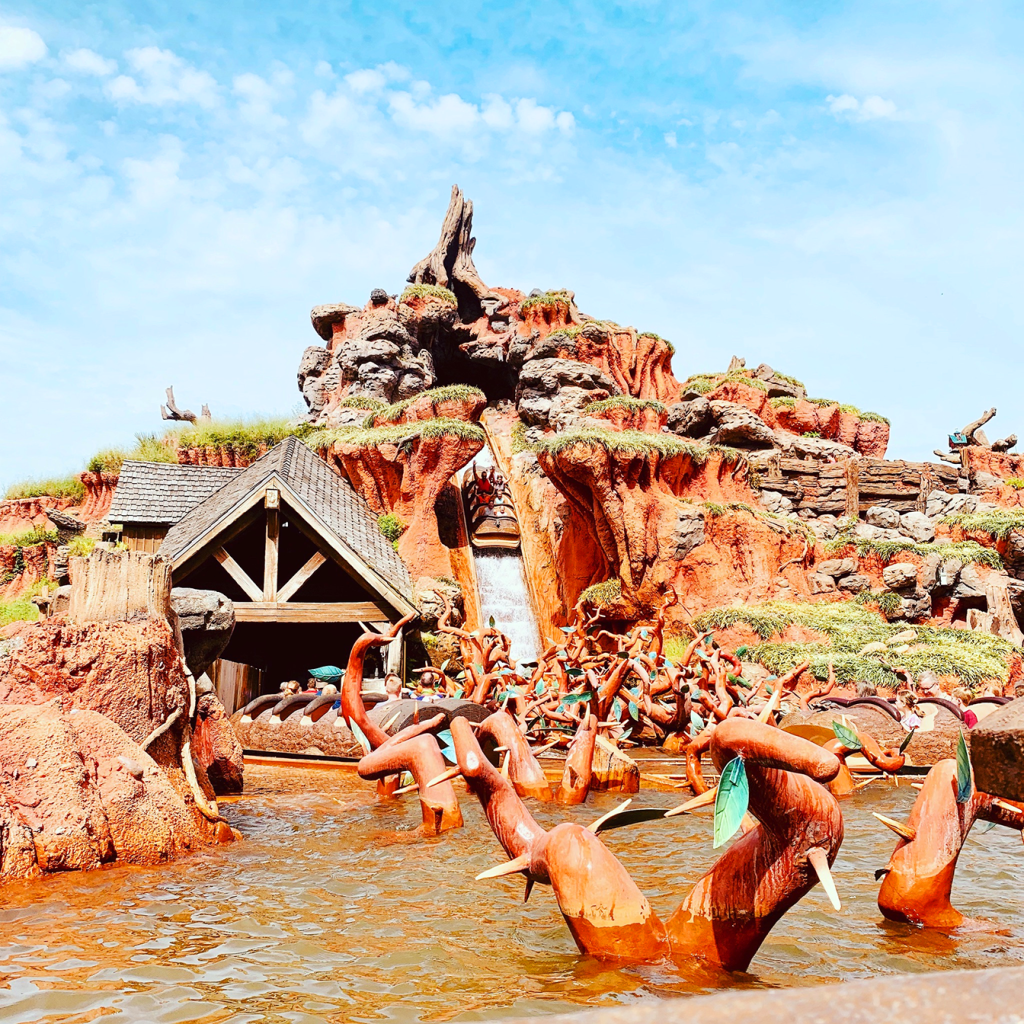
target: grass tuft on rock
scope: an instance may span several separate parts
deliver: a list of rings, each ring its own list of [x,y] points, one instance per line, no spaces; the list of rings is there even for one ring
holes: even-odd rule
[[[522,420],[518,420],[513,426],[510,433],[510,448],[513,455],[523,452],[532,451],[533,447],[529,440],[527,433],[527,426]]]
[[[393,513],[387,513],[380,515],[377,521],[378,529],[383,536],[394,545],[408,528],[408,524],[404,523],[398,516]]]
[[[984,533],[996,539],[1006,539],[1013,531],[1024,529],[1024,509],[1013,509],[997,508],[988,511],[972,512],[957,512],[944,516],[939,520],[942,524],[958,527],[964,531]]]
[[[379,411],[387,408],[387,403],[371,396],[361,395],[349,395],[341,399],[337,404],[337,408],[348,408],[372,411]]]
[[[559,304],[569,307],[571,300],[569,293],[565,290],[553,290],[544,292],[540,295],[527,297],[520,305],[520,312],[524,313],[531,309],[541,307],[552,309],[557,308]]]
[[[603,582],[594,584],[586,588],[580,596],[580,602],[588,603],[597,606],[607,606],[615,603],[620,600],[622,595],[621,582],[618,578],[613,578]]]
[[[909,553],[925,557],[937,554],[943,562],[956,559],[965,564],[981,564],[1001,569],[1003,563],[998,553],[993,549],[985,547],[972,540],[954,543],[940,543],[936,542],[918,543],[908,539],[904,541],[857,538],[849,532],[843,532],[825,543],[824,550],[831,557],[855,547],[858,558],[874,554],[884,564],[888,564],[895,557]]]
[[[603,447],[608,452],[636,456],[659,455],[663,458],[687,454],[697,465],[703,465],[714,454],[719,454],[726,464],[744,460],[744,456],[738,450],[723,446],[701,446],[689,444],[666,434],[650,434],[635,430],[615,431],[596,428],[584,428],[551,436],[540,441],[535,448],[538,452],[555,455],[578,444]]]
[[[384,444],[398,444],[422,438],[454,437],[458,439],[483,442],[485,438],[484,431],[479,426],[463,421],[444,418],[438,418],[407,424],[396,424],[373,428],[350,426],[315,430],[302,438],[303,442],[314,451],[322,451],[337,443],[351,444],[360,447],[377,447]]]
[[[58,540],[58,535],[56,531],[51,531],[37,527],[32,529],[18,533],[0,534],[0,546],[30,547],[45,543],[57,544]]]
[[[453,306],[457,305],[456,297],[453,292],[442,286],[424,283],[408,285],[402,293],[399,302],[405,303],[414,298],[421,298],[441,302]]]
[[[585,413],[595,415],[618,408],[626,409],[633,412],[637,412],[647,409],[653,410],[659,414],[664,413],[666,408],[662,402],[652,399],[640,399],[625,395],[620,395],[592,402],[585,407]]]
[[[734,382],[744,384],[766,393],[770,389],[766,383],[757,378],[750,377],[738,370],[731,373],[709,374],[695,374],[685,380],[682,385],[683,394],[690,391],[703,395],[708,393],[726,382]]]
[[[793,396],[777,396],[769,399],[769,403],[772,408],[786,408],[790,409],[795,408],[796,400]]]
[[[817,679],[827,679],[829,661],[833,660],[839,682],[865,681],[894,688],[900,682],[892,669],[903,666],[916,676],[926,670],[956,677],[971,688],[989,680],[1007,681],[1010,657],[1016,649],[1011,643],[989,633],[915,625],[917,638],[908,651],[898,654],[889,650],[861,655],[860,651],[871,642],[889,643],[891,638],[907,628],[905,623],[891,623],[855,600],[832,603],[769,602],[746,607],[716,609],[696,617],[691,624],[696,630],[723,629],[739,624],[748,625],[764,642],[753,648],[746,657],[781,675],[807,658]],[[824,635],[820,642],[784,642],[776,640],[789,625],[805,626]]]
[[[860,413],[860,419],[864,422],[880,422],[889,425],[891,421],[886,417],[877,413],[869,411]]]
[[[414,403],[426,398],[435,406],[446,401],[457,401],[474,400],[486,397],[481,389],[469,385],[454,384],[428,390],[378,410],[368,416],[364,426],[371,428],[375,419],[390,423],[397,423],[404,411]]]
[[[5,493],[5,498],[11,500],[49,496],[50,497],[80,501],[85,497],[85,489],[77,475],[58,478],[27,480],[11,485]]]

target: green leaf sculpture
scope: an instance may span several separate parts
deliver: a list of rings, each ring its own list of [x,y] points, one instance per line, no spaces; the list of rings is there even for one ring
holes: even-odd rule
[[[900,745],[899,750],[900,755],[904,753],[911,742],[915,735],[916,731],[912,729],[907,734]]]
[[[691,710],[690,719],[691,724],[696,731],[700,732],[705,728],[705,724],[702,718],[695,711]]]
[[[851,751],[858,751],[862,749],[862,744],[855,731],[846,725],[839,721],[833,720],[832,725],[832,729],[837,739],[842,743],[844,747]]]
[[[344,670],[335,666],[328,665],[309,670],[309,675],[318,680],[328,682],[333,682],[341,679],[344,674]]]
[[[363,750],[365,754],[369,754],[372,748],[367,738],[358,724],[353,720],[346,720],[353,735]]]
[[[737,756],[726,765],[722,772],[716,795],[714,809],[714,835],[713,848],[717,849],[731,838],[739,828],[748,807],[749,797],[749,789],[747,775],[742,757]]]
[[[970,755],[962,728],[958,736],[956,754],[957,776],[957,803],[964,804],[970,799],[972,791],[972,772]]]

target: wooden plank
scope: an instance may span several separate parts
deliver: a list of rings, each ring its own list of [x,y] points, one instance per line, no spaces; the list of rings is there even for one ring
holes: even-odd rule
[[[316,551],[310,558],[278,592],[277,598],[278,602],[287,602],[327,559],[320,551]]]
[[[263,592],[224,548],[220,547],[214,552],[214,556],[252,601],[258,602],[263,600]]]
[[[338,622],[355,622],[387,619],[388,612],[373,602],[343,602],[325,603],[303,602],[271,602],[255,601],[250,603],[244,602],[235,603],[236,622],[258,622],[262,623],[279,622],[317,622],[321,623]]]
[[[894,484],[872,483],[865,483],[862,479],[859,488],[862,500],[867,497],[882,498],[893,498],[915,500],[919,492],[917,487],[904,487]]]
[[[280,522],[278,507],[268,507],[266,511],[266,533],[265,556],[263,587],[263,601],[277,601]]]

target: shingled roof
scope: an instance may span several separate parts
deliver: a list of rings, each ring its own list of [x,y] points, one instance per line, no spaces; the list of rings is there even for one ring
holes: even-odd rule
[[[177,523],[190,511],[242,471],[241,469],[127,461],[122,466],[108,517],[111,522],[171,525]]]
[[[218,490],[182,518],[166,535],[159,550],[176,563],[218,532],[219,524],[233,522],[234,514],[255,491],[263,490],[274,478],[292,495],[281,495],[317,525],[328,540],[333,539],[336,547],[361,561],[399,596],[411,609],[416,607],[411,580],[404,562],[379,530],[376,517],[365,502],[348,483],[297,438],[291,435],[246,469],[231,471],[234,475]]]

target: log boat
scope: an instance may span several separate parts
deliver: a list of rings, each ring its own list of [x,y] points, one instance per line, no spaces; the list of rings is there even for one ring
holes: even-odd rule
[[[467,476],[463,485],[463,495],[466,504],[471,544],[477,549],[491,549],[496,548],[511,549],[518,548],[520,543],[520,531],[508,486],[502,474],[495,468],[488,468],[479,474],[474,466],[472,474]]]

